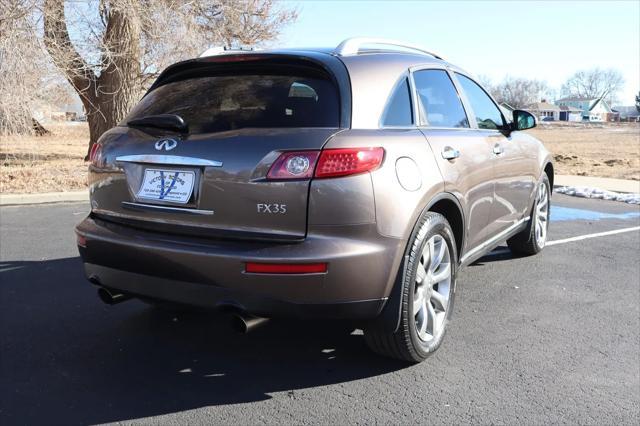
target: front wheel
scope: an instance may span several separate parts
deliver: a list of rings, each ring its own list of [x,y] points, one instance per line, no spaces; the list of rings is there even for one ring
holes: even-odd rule
[[[410,250],[408,258],[403,264],[402,277],[402,302],[400,324],[396,332],[388,332],[375,327],[364,331],[366,342],[373,351],[383,355],[412,362],[420,362],[436,350],[442,342],[451,313],[455,293],[456,263],[457,256],[454,236],[449,224],[443,216],[437,213],[427,212],[421,218],[409,244]]]
[[[549,180],[546,174],[544,174],[542,180],[537,186],[536,193],[531,215],[526,228],[507,241],[508,246],[512,252],[520,254],[529,255],[536,254],[542,250],[546,244],[548,232],[550,212],[550,196],[551,190]]]

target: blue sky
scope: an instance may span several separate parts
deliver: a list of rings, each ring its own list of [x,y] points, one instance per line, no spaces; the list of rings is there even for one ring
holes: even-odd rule
[[[445,1],[284,1],[287,6],[297,7],[300,13],[298,20],[283,31],[279,41],[283,47],[319,46],[334,47],[345,38],[359,36],[393,38],[422,45],[440,54],[453,63],[476,75],[485,75],[498,82],[506,75],[544,80],[556,90],[574,71],[595,67],[619,69],[625,77],[626,85],[619,97],[623,104],[632,105],[640,87],[640,1]]]

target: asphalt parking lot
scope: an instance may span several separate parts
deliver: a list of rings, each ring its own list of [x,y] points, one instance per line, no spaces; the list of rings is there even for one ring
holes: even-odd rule
[[[424,363],[411,366],[370,354],[360,333],[345,325],[319,322],[271,322],[247,335],[237,335],[228,327],[225,317],[209,313],[167,313],[133,300],[113,307],[103,305],[83,276],[72,229],[88,210],[88,204],[67,204],[0,208],[0,424],[64,423],[77,424],[137,421],[159,423],[257,424],[396,423],[526,423],[637,424],[640,414],[640,230],[571,241],[565,239],[640,226],[640,206],[554,195],[550,240],[557,241],[536,257],[514,258],[503,247],[461,272],[453,320],[442,348]]]

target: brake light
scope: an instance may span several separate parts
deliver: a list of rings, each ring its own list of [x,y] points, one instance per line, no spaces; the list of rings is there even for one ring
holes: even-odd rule
[[[292,264],[287,264],[281,263],[277,264],[265,263],[246,263],[245,270],[248,273],[261,273],[284,274],[296,274],[319,273],[327,272],[327,263]]]
[[[335,149],[322,150],[315,173],[315,178],[323,178],[343,176],[362,173],[377,169],[382,163],[384,156],[384,149],[380,147],[372,148],[357,148]]]
[[[319,151],[299,151],[297,152],[286,152],[280,155],[271,167],[267,175],[267,179],[304,179],[312,177],[316,162],[319,155]]]
[[[362,173],[375,170],[380,166],[384,158],[384,149],[380,147],[329,149],[321,151],[306,151],[286,152],[280,155],[271,167],[267,175],[267,179],[307,179],[312,177],[323,178],[338,177]]]
[[[91,164],[97,167],[102,167],[103,165],[102,145],[98,143],[94,143],[91,147],[89,155],[89,160]]]

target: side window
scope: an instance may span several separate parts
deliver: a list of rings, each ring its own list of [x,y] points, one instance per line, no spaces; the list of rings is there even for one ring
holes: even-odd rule
[[[469,123],[461,101],[455,88],[447,72],[443,70],[423,70],[414,73],[414,79],[420,103],[420,118],[421,124],[434,127],[465,128],[469,127]]]
[[[497,106],[480,86],[472,80],[460,74],[456,74],[459,81],[475,114],[478,127],[481,129],[501,129],[504,125],[503,118]]]
[[[413,125],[413,118],[410,93],[408,82],[406,77],[403,82],[397,86],[388,103],[383,122],[383,126],[409,126]]]

